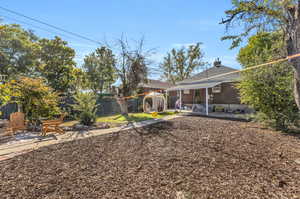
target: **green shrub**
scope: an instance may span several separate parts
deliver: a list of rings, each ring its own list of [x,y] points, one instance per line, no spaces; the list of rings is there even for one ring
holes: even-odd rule
[[[95,123],[96,119],[96,114],[95,114],[91,112],[84,111],[80,113],[79,116],[80,123],[84,125],[90,126]]]
[[[215,112],[225,112],[225,108],[221,106],[215,106]]]
[[[96,114],[97,108],[96,101],[96,97],[93,93],[89,92],[88,93],[78,92],[74,97],[76,101],[76,103],[77,104],[73,105],[74,110],[78,111],[79,113],[78,118],[81,124],[90,126],[91,125],[96,121]]]
[[[299,113],[293,97],[293,87],[292,83],[293,75],[293,71],[288,62],[284,63],[279,63],[263,67],[250,71],[242,72],[242,80],[238,85],[242,102],[251,106],[258,112],[257,119],[271,127],[282,130],[286,130],[290,127],[297,124],[299,117]],[[260,33],[250,38],[248,43],[245,47],[241,49],[238,56],[238,60],[244,68],[257,64],[269,62],[278,56],[284,57],[286,52],[282,52],[281,33]]]

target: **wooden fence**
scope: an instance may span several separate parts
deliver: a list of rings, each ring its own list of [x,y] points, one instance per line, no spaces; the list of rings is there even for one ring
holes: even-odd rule
[[[119,104],[118,103],[115,98],[105,98],[97,101],[98,107],[97,112],[97,116],[101,116],[117,114],[121,113],[121,109]],[[133,113],[138,112],[142,112],[142,104],[143,102],[142,97],[140,97],[138,98],[130,99],[126,102],[128,102],[128,112]]]
[[[97,116],[101,116],[112,115],[121,113],[121,111],[120,107],[115,98],[111,98],[110,97],[106,98],[98,99],[97,102],[98,107],[97,110]],[[140,112],[144,111],[142,109],[142,104],[143,102],[142,97],[138,97],[140,98],[129,99],[128,102],[128,111],[131,113]],[[7,104],[7,105],[0,107],[0,112],[3,114],[0,114],[0,119],[9,119],[9,115],[12,113],[17,112],[18,109],[17,104]],[[74,102],[72,102],[72,99],[69,99],[67,103],[70,104],[74,104]]]

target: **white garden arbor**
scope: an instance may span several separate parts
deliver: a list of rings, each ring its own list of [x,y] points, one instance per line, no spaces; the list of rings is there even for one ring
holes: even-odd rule
[[[167,106],[167,102],[165,97],[164,94],[155,92],[151,92],[144,97],[143,102],[143,108],[144,112],[162,112],[166,110]],[[150,100],[152,101],[152,104],[151,104],[148,102],[146,102]]]

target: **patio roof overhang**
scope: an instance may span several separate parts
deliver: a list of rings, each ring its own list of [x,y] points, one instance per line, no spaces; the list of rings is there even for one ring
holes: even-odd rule
[[[175,86],[168,89],[167,90],[167,91],[171,91],[186,90],[200,89],[205,88],[211,88],[220,84],[224,82],[202,82],[204,83],[188,84]]]

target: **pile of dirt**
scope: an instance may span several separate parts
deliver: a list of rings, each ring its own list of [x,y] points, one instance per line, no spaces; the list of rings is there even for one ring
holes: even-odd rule
[[[296,150],[300,143],[299,138],[289,135],[260,128],[249,123],[194,117],[182,117],[168,122],[156,124],[146,128],[137,129],[50,146],[4,161],[0,162],[1,174],[0,188],[1,198],[111,198],[211,198],[281,198],[300,198],[300,166],[294,160],[300,157]]]

